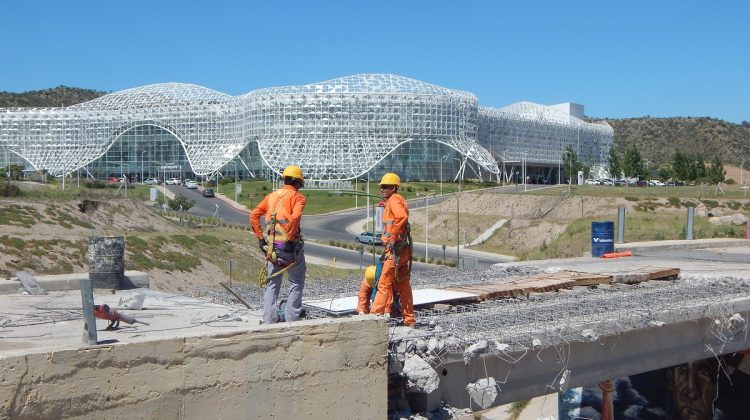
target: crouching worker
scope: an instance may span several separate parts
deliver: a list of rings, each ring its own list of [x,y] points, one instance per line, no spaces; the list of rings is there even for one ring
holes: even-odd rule
[[[302,170],[297,166],[287,166],[282,174],[283,187],[268,194],[250,213],[250,225],[259,242],[260,249],[266,255],[268,279],[264,294],[263,313],[263,323],[268,324],[278,321],[276,305],[284,272],[288,274],[290,288],[284,311],[284,321],[298,321],[302,313],[302,294],[304,286],[306,267],[300,230],[301,217],[307,200],[298,190],[305,185]],[[264,214],[268,240],[263,235],[260,219]]]
[[[376,266],[370,265],[365,271],[364,279],[362,280],[358,294],[357,314],[361,315],[370,313],[370,303],[374,285],[376,273]]]
[[[380,184],[381,194],[386,203],[382,216],[385,231],[382,235],[382,240],[384,247],[382,274],[378,280],[377,293],[372,305],[371,313],[390,315],[392,305],[394,301],[394,291],[400,295],[400,300],[404,325],[412,327],[415,325],[412,291],[410,284],[410,277],[412,250],[408,219],[409,213],[407,203],[403,196],[397,193],[400,183],[400,177],[394,173],[386,173],[382,178]]]

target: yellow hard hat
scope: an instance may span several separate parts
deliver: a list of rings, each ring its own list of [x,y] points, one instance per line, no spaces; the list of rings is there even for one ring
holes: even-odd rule
[[[300,167],[295,165],[290,165],[285,168],[281,176],[284,177],[290,177],[301,180],[304,180],[303,173]]]
[[[400,186],[400,178],[397,174],[393,173],[385,173],[380,181],[380,185],[393,185]]]
[[[374,281],[375,280],[376,266],[371,265],[366,268],[365,273],[365,280],[370,287],[373,287]]]

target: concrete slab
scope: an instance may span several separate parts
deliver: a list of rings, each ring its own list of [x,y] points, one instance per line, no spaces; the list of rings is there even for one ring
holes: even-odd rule
[[[239,330],[258,326],[262,313],[249,311],[243,307],[232,307],[206,302],[180,295],[170,294],[144,289],[118,291],[114,294],[104,294],[95,290],[95,304],[106,304],[115,309],[121,309],[120,303],[134,298],[136,294],[145,294],[142,311],[122,309],[123,312],[149,324],[148,326],[136,323],[132,325],[121,323],[118,331],[104,331],[109,321],[97,320],[98,342],[109,344],[124,344]],[[88,347],[82,340],[83,326],[83,316],[80,293],[55,291],[44,295],[30,295],[12,294],[0,295],[0,305],[3,309],[0,320],[2,339],[0,343],[0,358],[31,353]]]
[[[264,419],[269,418],[344,418],[381,419],[387,416],[387,363],[388,331],[386,320],[373,316],[339,319],[319,319],[259,326],[260,314],[242,308],[204,302],[183,296],[139,289],[96,295],[95,301],[117,308],[121,299],[134,298],[137,293],[145,294],[144,311],[122,310],[151,325],[123,325],[117,331],[103,331],[108,321],[98,320],[98,345],[90,346],[82,341],[83,325],[80,293],[76,291],[52,292],[46,295],[0,294],[0,418],[56,418],[179,419],[230,418]]]

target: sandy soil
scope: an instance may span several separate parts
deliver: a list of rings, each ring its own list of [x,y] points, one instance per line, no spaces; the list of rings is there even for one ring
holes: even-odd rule
[[[99,202],[98,209],[82,213],[78,207],[79,201],[68,203],[33,202],[5,199],[0,202],[0,206],[10,208],[14,205],[33,208],[42,218],[29,228],[18,226],[0,225],[0,236],[16,237],[25,240],[46,240],[63,239],[69,241],[87,240],[92,236],[108,236],[125,235],[141,232],[158,232],[172,235],[180,231],[178,226],[139,203],[117,199],[105,202]],[[228,281],[228,277],[213,263],[203,260],[201,265],[191,272],[155,270],[149,270],[150,280],[152,289],[170,292],[181,292],[190,287],[217,286],[219,281]],[[88,272],[88,267],[80,251],[62,248],[54,252],[37,252],[32,261],[37,270],[29,270],[33,276],[55,272],[62,258],[71,264],[74,272]],[[94,229],[73,225],[69,229],[57,223],[49,213],[50,209],[58,213],[65,213],[93,225]],[[18,263],[21,257],[0,251],[0,268],[7,268],[10,262]],[[126,260],[130,257],[126,248]],[[62,255],[58,255],[66,252],[75,254]],[[11,274],[16,271],[10,268]]]

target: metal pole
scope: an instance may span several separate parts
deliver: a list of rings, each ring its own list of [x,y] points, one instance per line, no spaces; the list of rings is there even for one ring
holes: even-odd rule
[[[695,207],[687,207],[688,213],[686,235],[686,239],[689,240],[693,240],[693,229],[694,215]]]
[[[617,243],[624,243],[624,234],[625,214],[625,208],[623,207],[618,207],[618,230]]]
[[[428,245],[429,241],[428,237],[429,225],[429,203],[428,201],[429,197],[429,193],[425,198],[425,209],[426,213],[425,228],[425,262],[427,262],[428,254]]]
[[[367,215],[366,219],[369,220],[370,218],[370,196],[369,198],[370,193],[370,189],[369,170],[367,173],[367,185],[366,190],[367,197],[366,201]],[[373,217],[373,224],[372,231],[370,230],[369,225],[366,230],[369,232],[374,232],[374,214]]]
[[[84,328],[82,340],[89,345],[97,345],[97,337],[96,322],[93,310],[94,308],[94,303],[92,283],[90,279],[80,279],[80,289],[82,300],[82,306],[84,321]]]
[[[372,247],[373,265],[376,265],[376,261],[375,240],[375,213],[376,215],[375,209],[373,209],[372,214]],[[369,200],[369,195],[368,197],[368,202]]]
[[[459,235],[460,229],[460,204],[459,193],[456,193],[456,197],[457,209],[456,213],[457,225],[457,235],[456,258],[456,268],[459,268],[460,254],[460,242],[459,244],[460,239]],[[459,191],[460,193],[460,189],[459,187]]]
[[[235,178],[235,184],[234,189],[235,194],[234,195],[235,197],[234,201],[237,202],[238,202],[238,191],[237,193],[238,187],[237,189],[238,183],[237,163],[236,159],[234,160]],[[217,186],[218,188],[218,183]]]

